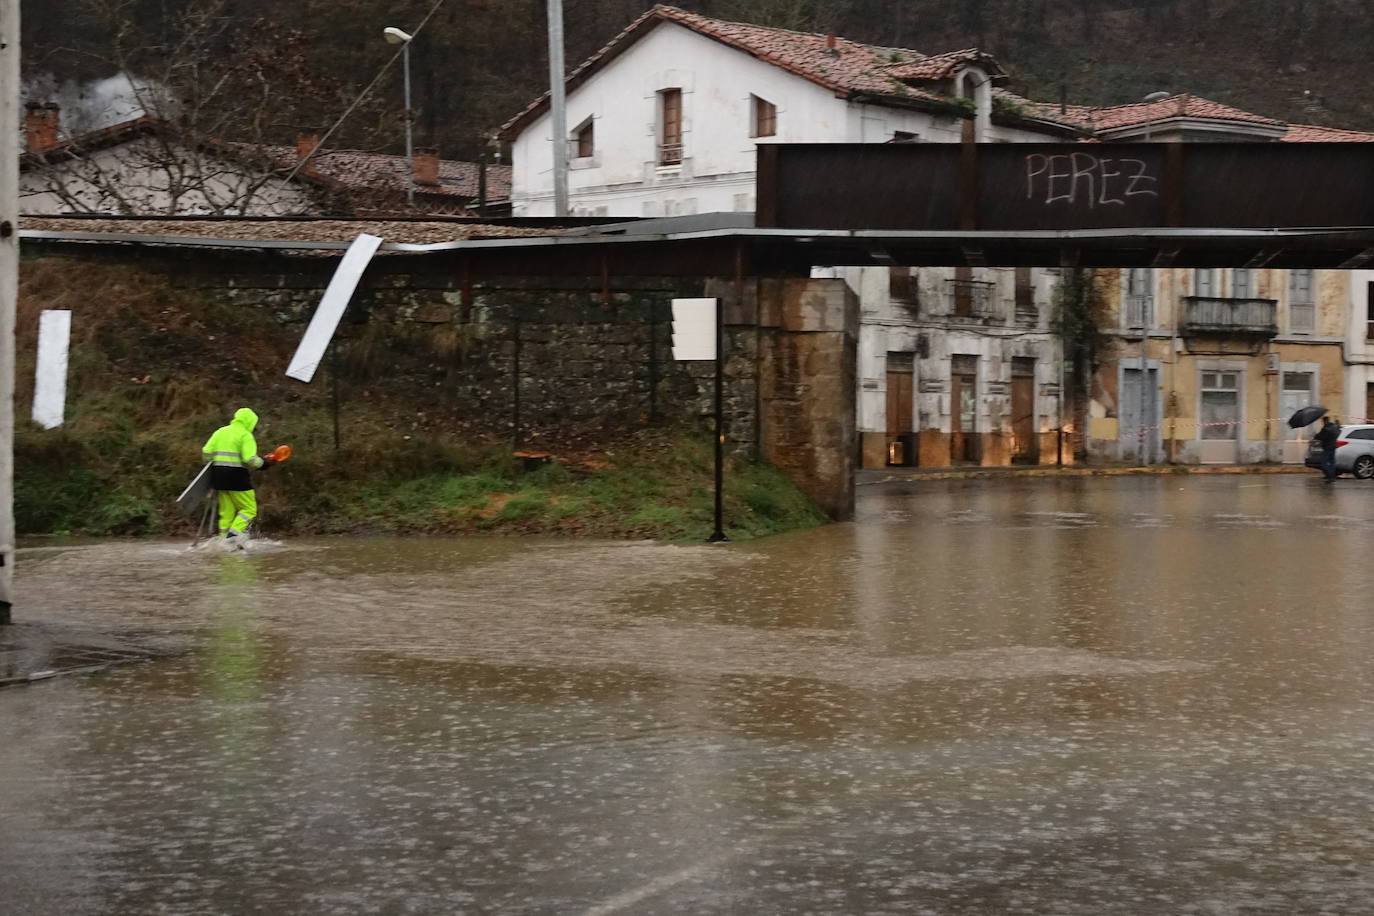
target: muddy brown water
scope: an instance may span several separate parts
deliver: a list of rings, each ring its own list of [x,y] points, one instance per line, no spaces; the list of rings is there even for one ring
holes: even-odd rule
[[[1057,913],[1374,913],[1374,582],[1374,484],[1287,476],[902,482],[862,487],[859,521],[748,544],[682,546],[515,539],[295,540],[241,555],[186,551],[184,544],[124,542],[21,550],[18,615],[107,630],[183,635],[195,650],[180,657],[0,693],[0,913],[197,913]]]

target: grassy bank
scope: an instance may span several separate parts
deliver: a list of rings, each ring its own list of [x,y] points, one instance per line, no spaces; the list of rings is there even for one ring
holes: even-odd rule
[[[52,259],[25,263],[21,284],[15,471],[16,525],[21,534],[162,535],[189,533],[192,525],[177,512],[173,500],[199,466],[199,448],[238,406],[250,406],[263,417],[258,439],[261,452],[286,442],[296,450],[291,461],[258,476],[263,529],[273,535],[400,533],[556,534],[675,539],[704,539],[712,527],[712,449],[705,430],[646,428],[565,443],[546,437],[528,444],[552,452],[548,465],[526,474],[512,457],[509,443],[444,398],[441,385],[418,389],[377,357],[377,333],[343,348],[345,402],[340,449],[335,452],[328,384],[302,386],[281,377],[299,329],[284,329],[263,311],[216,307],[145,273]],[[767,465],[732,459],[727,469],[727,531],[733,539],[755,537],[822,523],[823,515],[784,475]],[[45,431],[28,421],[38,311],[44,307],[74,310],[66,425]],[[431,353],[414,339],[404,341],[408,355],[420,361],[444,359],[442,339]]]

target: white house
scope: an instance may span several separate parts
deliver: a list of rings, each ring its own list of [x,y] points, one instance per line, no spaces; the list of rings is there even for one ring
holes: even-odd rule
[[[574,71],[567,80],[570,203],[575,214],[636,217],[754,210],[756,145],[777,142],[1013,142],[1091,139],[1101,142],[1370,142],[1374,134],[1283,123],[1188,94],[1101,108],[1036,103],[999,89],[1006,76],[994,58],[975,49],[931,55],[817,35],[718,20],[660,5],[642,16]],[[1332,271],[1160,269],[1097,272],[1111,325],[1099,329],[1109,338],[1077,431],[1088,454],[1106,460],[1195,463],[1300,460],[1302,451],[1274,417],[1289,404],[1317,398],[1341,407],[1347,417],[1374,416],[1374,315],[1368,278]],[[861,301],[858,417],[864,465],[1045,462],[1068,456],[1056,432],[1072,424],[1062,390],[1060,342],[1051,327],[1056,270],[983,268],[973,261],[952,268],[837,268]],[[535,101],[502,128],[513,149],[512,205],[516,215],[553,215],[552,130],[546,97]],[[1231,315],[1246,352],[1222,359],[1189,342],[1198,309]],[[1252,328],[1239,320],[1264,311],[1264,321]],[[1346,363],[1340,362],[1341,332],[1348,325]]]
[[[574,215],[665,216],[754,209],[756,145],[771,142],[954,142],[967,138],[991,142],[1060,140],[1081,135],[1081,129],[1054,110],[996,89],[1006,76],[992,57],[973,49],[935,55],[857,43],[841,38],[723,21],[659,5],[637,20],[568,76],[567,87],[570,204]],[[858,268],[841,272],[862,300],[859,415],[865,465],[1055,460],[1042,446],[1059,422],[1058,343],[1049,326],[1052,277],[1045,271],[968,268],[901,270]],[[502,128],[512,147],[512,204],[515,215],[550,216],[554,213],[550,117],[547,96],[534,102]]]
[[[74,214],[272,216],[319,215],[471,215],[477,210],[504,215],[509,192],[509,167],[440,159],[434,150],[416,149],[412,158],[342,150],[318,150],[318,136],[302,134],[294,147],[235,142],[194,135],[156,116],[145,115],[72,137],[63,133],[60,109],[54,105],[29,104],[25,120],[25,151],[20,162],[20,209],[26,215]]]

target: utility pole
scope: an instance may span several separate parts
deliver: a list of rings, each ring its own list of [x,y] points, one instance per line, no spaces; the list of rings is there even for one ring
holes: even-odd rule
[[[0,130],[0,624],[10,624],[13,595],[14,533],[13,497],[13,453],[15,337],[15,320],[18,269],[17,200],[19,149],[19,112],[20,0],[0,0],[0,124],[5,128]]]
[[[565,102],[565,74],[562,0],[547,0],[550,83],[550,113],[552,141],[555,217],[564,217],[568,216],[568,145]]]

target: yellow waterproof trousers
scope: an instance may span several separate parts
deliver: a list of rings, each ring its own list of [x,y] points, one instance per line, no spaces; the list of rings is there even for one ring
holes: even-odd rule
[[[217,491],[219,513],[218,518],[218,533],[224,535],[231,531],[240,534],[244,532],[257,513],[257,504],[254,490],[243,491]]]

